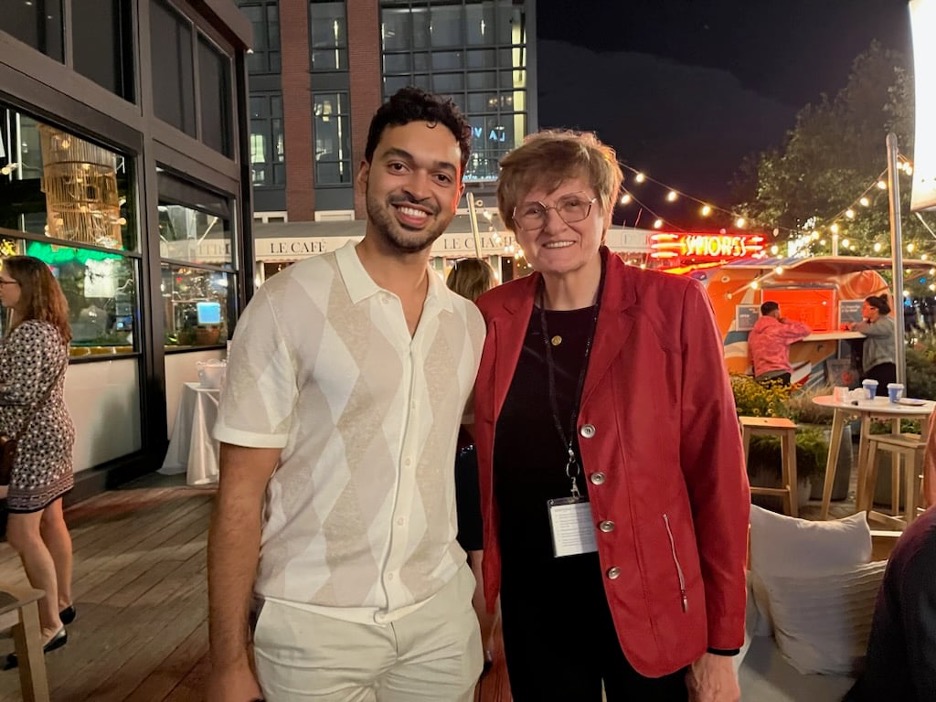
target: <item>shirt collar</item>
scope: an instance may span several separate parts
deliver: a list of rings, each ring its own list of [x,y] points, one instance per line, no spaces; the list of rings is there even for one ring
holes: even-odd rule
[[[368,274],[356,252],[357,241],[350,241],[335,252],[338,268],[346,287],[352,304],[356,304],[369,297],[377,294],[383,290]],[[436,305],[441,309],[450,313],[453,309],[452,292],[448,289],[438,274],[427,265],[427,270],[429,283],[424,310]]]

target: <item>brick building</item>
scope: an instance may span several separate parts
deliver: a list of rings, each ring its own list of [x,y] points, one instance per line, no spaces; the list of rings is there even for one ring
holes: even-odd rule
[[[236,0],[254,26],[254,52],[248,56],[251,130],[250,143],[258,282],[295,259],[336,248],[349,238],[363,236],[364,204],[354,193],[353,180],[364,153],[369,119],[385,98],[407,84],[451,96],[470,119],[474,139],[466,179],[473,209],[466,198],[448,233],[437,242],[435,265],[443,273],[446,260],[470,255],[476,247],[472,219],[476,221],[482,253],[510,278],[514,250],[511,238],[497,218],[492,195],[498,160],[536,128],[535,0]]]

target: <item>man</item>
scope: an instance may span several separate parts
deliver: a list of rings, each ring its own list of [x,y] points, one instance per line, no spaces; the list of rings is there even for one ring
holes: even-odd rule
[[[789,361],[789,346],[809,335],[811,331],[809,327],[799,322],[792,322],[781,317],[778,302],[768,301],[760,305],[761,316],[748,336],[748,347],[753,366],[755,380],[759,382],[777,382],[788,386],[791,382],[792,367]]]
[[[886,699],[904,702],[930,702],[936,698],[936,508],[931,508],[911,524],[900,537],[888,562],[874,612],[865,668],[855,685],[845,698],[846,702],[869,702]]]
[[[475,305],[449,291],[427,265],[431,245],[452,220],[463,189],[461,181],[469,154],[470,129],[454,104],[410,87],[395,94],[374,116],[356,186],[366,198],[367,228],[362,242],[296,264],[267,282],[251,301],[236,330],[215,436],[221,442],[221,479],[209,537],[208,559],[211,662],[209,701],[293,700],[405,702],[470,700],[483,663],[478,625],[470,603],[475,583],[456,540],[453,465],[458,428],[476,375],[485,329]],[[248,622],[252,597],[258,602],[252,643]]]

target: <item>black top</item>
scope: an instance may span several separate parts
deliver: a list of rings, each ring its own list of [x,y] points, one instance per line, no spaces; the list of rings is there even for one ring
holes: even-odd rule
[[[846,702],[877,702],[884,699],[905,702],[936,701],[936,508],[930,508],[901,534],[888,563],[875,606],[864,672],[845,698]]]
[[[565,569],[569,563],[585,560],[596,573],[600,572],[596,553],[554,558],[547,508],[547,499],[570,497],[572,485],[566,475],[567,452],[554,423],[547,382],[548,375],[538,308],[534,308],[516,369],[503,407],[497,421],[494,446],[494,491],[500,514],[500,540],[505,588],[514,572],[522,572],[529,567]],[[551,338],[560,342],[552,345],[558,412],[563,426],[567,428],[572,409],[579,399],[574,397],[584,357],[585,348],[594,315],[594,306],[578,310],[546,312],[547,329]],[[582,494],[586,494],[585,478],[580,474],[577,484]],[[577,436],[573,441],[573,448],[578,456]]]
[[[460,428],[455,464],[455,488],[458,532],[457,541],[465,551],[483,550],[483,527],[480,503],[480,491],[476,451],[471,437],[465,429]]]

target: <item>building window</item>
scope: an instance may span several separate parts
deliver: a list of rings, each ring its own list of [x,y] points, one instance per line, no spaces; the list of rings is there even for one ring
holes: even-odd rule
[[[281,69],[278,0],[238,0],[239,7],[252,23],[254,43],[253,52],[247,56],[248,71],[252,74],[280,73]]]
[[[315,146],[315,179],[317,185],[330,185],[347,184],[352,181],[350,123],[347,92],[334,93],[317,93],[313,95],[314,130]]]
[[[191,24],[159,0],[151,0],[150,13],[150,30],[154,103],[154,112],[157,117],[194,137],[196,133],[194,66]]]
[[[21,0],[14,2],[4,2],[0,16],[0,30],[57,61],[64,62],[62,0],[51,0],[26,2]]]
[[[512,0],[450,0],[445,3],[429,3],[419,0],[381,0],[381,26],[384,96],[388,97],[402,87],[412,85],[451,97],[467,116],[472,128],[472,155],[464,175],[467,181],[489,181],[497,178],[499,159],[521,142],[527,131],[526,27],[523,3]]]
[[[201,130],[203,143],[227,156],[231,157],[231,94],[230,61],[228,57],[214,48],[203,36],[198,37],[198,52]]]
[[[133,83],[133,55],[131,13],[128,4],[120,0],[81,0],[81,12],[72,12],[72,29],[74,69],[112,92],[128,100],[134,100]]]
[[[282,187],[286,183],[282,96],[278,94],[265,95],[253,93],[250,97],[251,120],[250,153],[252,172],[252,181],[255,187]]]
[[[310,27],[311,69],[316,72],[348,70],[347,47],[347,35],[345,2],[336,2],[313,0],[310,4]]]

